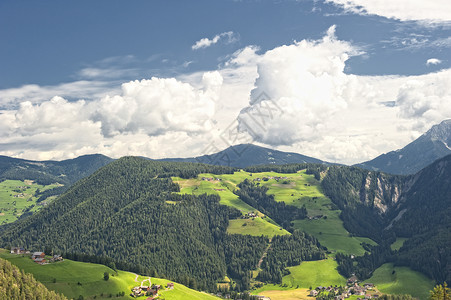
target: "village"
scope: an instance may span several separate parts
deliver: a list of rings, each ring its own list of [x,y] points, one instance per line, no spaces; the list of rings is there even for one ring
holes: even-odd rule
[[[317,297],[324,293],[329,296],[331,293],[335,294],[334,300],[343,300],[353,295],[363,296],[356,299],[362,300],[371,299],[378,299],[379,295],[375,289],[374,284],[370,283],[363,283],[363,285],[359,285],[357,277],[353,276],[347,280],[346,286],[329,286],[327,287],[319,286],[314,289],[311,289],[309,295],[311,297]]]

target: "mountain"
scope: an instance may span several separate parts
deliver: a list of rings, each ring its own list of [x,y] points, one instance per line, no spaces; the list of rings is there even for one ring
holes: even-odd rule
[[[192,158],[172,158],[162,159],[163,161],[186,162],[193,162],[236,167],[243,168],[255,165],[261,165],[274,164],[278,165],[282,164],[301,163],[317,163],[322,164],[327,163],[321,160],[296,153],[286,152],[279,151],[250,144],[241,144],[239,145],[231,146],[226,149],[210,155],[205,155]]]
[[[428,131],[411,143],[401,149],[383,154],[369,161],[362,163],[356,166],[371,170],[378,170],[393,174],[414,174],[438,159],[443,157],[451,153],[451,120],[444,120],[439,124],[434,126]]]
[[[46,185],[54,183],[59,183],[67,186],[71,185],[80,179],[90,175],[100,168],[113,161],[111,158],[98,154],[91,155],[87,155],[72,159],[60,161],[36,161],[13,158],[5,156],[0,156],[0,181],[9,179],[14,180],[33,180],[40,184]]]

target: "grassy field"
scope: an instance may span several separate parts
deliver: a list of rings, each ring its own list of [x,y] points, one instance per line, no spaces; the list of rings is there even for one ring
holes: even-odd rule
[[[313,235],[318,239],[321,244],[325,246],[330,250],[342,252],[349,254],[362,255],[366,252],[360,244],[363,242],[375,245],[375,242],[368,238],[350,236],[349,232],[344,228],[342,220],[339,217],[340,211],[324,210],[323,213],[328,219],[321,218],[316,220],[309,220],[307,219],[294,221],[294,227]]]
[[[338,265],[332,257],[321,261],[312,261],[302,262],[299,266],[289,267],[290,274],[282,278],[282,283],[292,287],[308,288],[311,287],[335,285],[346,285],[346,279],[338,273],[336,269]]]
[[[361,245],[362,242],[375,244],[371,239],[359,237],[351,237],[349,233],[344,227],[342,221],[339,217],[340,211],[333,204],[330,199],[323,194],[321,190],[320,183],[315,179],[313,175],[306,174],[304,170],[294,174],[281,174],[273,173],[271,176],[287,177],[287,179],[278,181],[271,179],[261,184],[269,188],[268,193],[274,195],[275,200],[284,202],[289,205],[300,207],[304,205],[307,208],[308,214],[313,219],[298,220],[294,221],[294,227],[313,235],[325,246],[330,250],[343,252],[348,254],[363,255],[365,251]],[[315,216],[323,216],[320,218],[315,218]],[[254,177],[259,175],[254,174]]]
[[[134,299],[128,295],[133,287],[141,284],[142,280],[148,279],[148,277],[138,276],[132,273],[123,271],[115,271],[103,265],[72,261],[68,260],[51,264],[43,265],[39,265],[35,263],[27,256],[10,254],[5,250],[0,250],[0,257],[6,259],[26,272],[31,274],[48,288],[63,294],[69,298],[73,298],[77,299],[81,295],[86,299],[101,299],[105,298],[122,299]],[[164,290],[160,292],[163,297],[168,300],[189,299],[209,300],[219,298],[190,289],[185,286],[176,283],[173,290]],[[161,284],[166,286],[168,280],[156,278],[151,278],[152,284]],[[103,280],[104,272],[111,273],[108,281]],[[125,292],[125,296],[116,297],[120,292]],[[147,297],[141,297],[137,299],[144,299]]]
[[[348,254],[361,255],[365,252],[361,244],[363,242],[375,244],[371,239],[360,237],[351,237],[345,228],[339,216],[340,212],[333,204],[329,198],[322,193],[320,183],[312,175],[306,174],[304,169],[296,173],[281,173],[271,172],[251,173],[242,171],[224,175],[200,174],[197,178],[185,179],[174,177],[173,181],[180,185],[182,193],[194,194],[198,195],[203,193],[212,194],[218,194],[221,198],[220,203],[237,208],[244,214],[251,211],[258,212],[253,208],[242,201],[233,193],[239,183],[246,179],[255,181],[258,185],[268,187],[268,194],[274,195],[274,200],[298,207],[305,206],[311,219],[299,220],[294,221],[294,227],[313,235],[325,246],[330,250],[343,252]],[[285,230],[280,230],[280,225],[267,218],[262,220],[247,221],[241,220],[232,220],[227,231],[231,233],[274,236],[280,234],[286,234]],[[202,180],[203,177],[215,179],[211,181]],[[321,215],[321,218],[314,218]]]
[[[31,181],[6,180],[0,183],[0,224],[7,224],[15,221],[28,209],[33,212],[39,209],[42,206],[35,204],[38,197],[34,196],[38,188],[41,192],[58,186],[58,184],[54,184],[45,186],[36,184]]]
[[[409,294],[422,300],[427,299],[429,295],[429,291],[433,289],[434,285],[434,281],[428,278],[424,275],[409,268],[405,267],[394,267],[393,264],[388,263],[383,265],[375,271],[372,277],[366,281],[375,284],[381,292],[389,294]]]
[[[284,299],[283,296],[289,297],[295,297],[291,299],[304,299],[306,292],[310,287],[314,288],[318,286],[341,285],[346,285],[346,279],[338,273],[336,261],[332,258],[329,258],[324,260],[303,262],[298,266],[290,267],[288,268],[291,274],[284,276],[280,285],[268,284],[251,292],[254,295],[267,295],[271,294],[275,295],[276,299]],[[295,291],[301,291],[298,293]]]
[[[397,238],[395,242],[390,246],[392,250],[398,250],[402,247],[404,243],[407,239],[408,238]]]
[[[289,290],[272,290],[264,291],[258,294],[259,295],[268,297],[272,300],[288,300],[309,299],[313,299],[312,297],[308,297],[309,293],[308,289],[294,289]]]
[[[227,232],[231,234],[247,234],[257,236],[264,235],[270,237],[277,235],[286,235],[291,233],[280,227],[270,223],[261,218],[255,218],[254,220],[250,219],[242,219],[230,220],[229,225]]]
[[[253,212],[263,218],[257,218],[254,220],[245,220],[241,219],[235,220],[231,220],[228,230],[229,233],[244,234],[248,234],[256,236],[265,235],[271,237],[275,235],[280,235],[289,234],[286,230],[282,229],[277,223],[240,199],[233,192],[237,187],[238,184],[246,179],[253,179],[251,173],[240,171],[233,174],[213,175],[215,174],[199,174],[197,178],[193,179],[184,179],[173,176],[172,180],[180,185],[181,190],[180,194],[192,194],[197,195],[204,194],[216,194],[220,196],[220,203],[229,206],[236,208],[241,211],[243,215]],[[202,180],[202,178],[210,178],[214,180]]]

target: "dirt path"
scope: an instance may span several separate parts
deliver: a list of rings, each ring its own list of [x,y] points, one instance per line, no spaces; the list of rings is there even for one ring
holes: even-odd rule
[[[257,265],[257,269],[259,269],[263,261],[263,260],[266,256],[268,251],[271,246],[271,244],[272,238],[271,238],[267,247],[262,255],[262,256],[259,261]]]

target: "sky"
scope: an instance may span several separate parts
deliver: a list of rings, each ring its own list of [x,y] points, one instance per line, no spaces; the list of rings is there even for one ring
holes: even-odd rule
[[[47,1],[1,0],[0,8],[0,155],[37,160],[60,160],[99,152],[115,159],[129,154],[152,158],[189,157],[217,152],[235,144],[250,143],[280,150],[295,152],[332,162],[352,164],[369,160],[383,153],[401,148],[428,130],[431,126],[451,117],[451,2],[447,0],[265,0],[127,1],[111,0]]]

